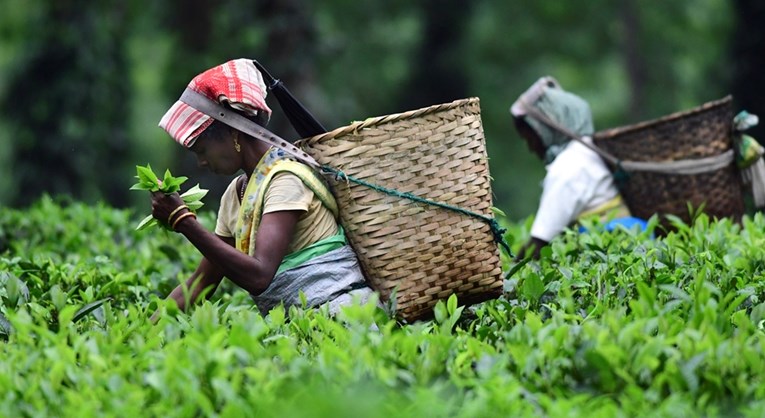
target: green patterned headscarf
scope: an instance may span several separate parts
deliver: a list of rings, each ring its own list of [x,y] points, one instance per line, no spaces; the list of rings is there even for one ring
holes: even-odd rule
[[[578,96],[558,88],[546,88],[537,100],[530,104],[546,116],[572,132],[580,136],[591,135],[594,130],[591,111],[587,102]],[[536,119],[528,113],[524,119],[540,137],[546,149],[545,164],[551,163],[565,148],[572,139],[555,129]]]

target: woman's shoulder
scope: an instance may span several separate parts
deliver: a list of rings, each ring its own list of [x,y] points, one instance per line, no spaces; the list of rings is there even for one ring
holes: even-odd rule
[[[563,150],[547,168],[548,174],[559,175],[564,176],[579,172],[609,172],[605,163],[597,153],[585,145],[574,141]]]
[[[294,173],[289,171],[283,171],[275,174],[270,183],[270,187],[276,184],[284,186],[289,186],[301,188],[305,188],[306,187],[301,178],[301,177]]]

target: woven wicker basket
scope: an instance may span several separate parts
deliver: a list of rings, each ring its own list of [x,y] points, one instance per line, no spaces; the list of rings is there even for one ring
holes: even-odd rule
[[[482,220],[454,211],[396,196],[331,176],[328,180],[340,207],[340,219],[370,285],[387,301],[395,290],[398,317],[410,321],[431,317],[433,305],[455,293],[460,304],[471,304],[497,297],[503,292],[499,252],[489,226]],[[330,166],[356,179],[491,217],[492,198],[488,163],[478,98],[471,98],[402,113],[368,119],[321,135],[299,141],[297,145],[322,164]]]
[[[602,131],[594,134],[595,145],[622,160],[661,162],[717,156],[733,148],[732,129],[732,98],[728,96],[722,99],[706,103],[690,110],[674,113],[661,118],[632,125]],[[633,216],[646,219],[655,214],[663,215],[670,214],[678,216],[687,223],[691,221],[688,204],[698,210],[703,204],[703,211],[714,218],[731,217],[739,221],[744,212],[744,201],[740,175],[733,161],[727,167],[695,175],[665,174],[633,170],[625,181],[619,182],[621,193]],[[661,216],[661,223],[667,231],[672,229],[666,217]]]

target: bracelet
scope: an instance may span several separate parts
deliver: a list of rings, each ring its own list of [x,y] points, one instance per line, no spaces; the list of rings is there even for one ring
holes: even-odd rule
[[[171,224],[172,219],[174,215],[185,208],[186,209],[188,209],[188,206],[184,204],[182,204],[173,210],[169,215],[167,220],[167,224]]]
[[[190,216],[195,218],[196,220],[196,215],[192,212],[190,211],[178,216],[175,220],[172,225],[172,229],[175,230],[178,223],[183,219]]]

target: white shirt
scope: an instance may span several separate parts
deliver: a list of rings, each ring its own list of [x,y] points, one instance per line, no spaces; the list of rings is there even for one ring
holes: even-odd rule
[[[531,231],[531,236],[549,242],[573,222],[585,211],[593,209],[616,197],[619,193],[614,182],[613,176],[604,162],[597,154],[586,146],[577,141],[573,141],[546,167],[547,173],[543,181],[543,190],[539,205]],[[590,138],[584,138],[586,142],[592,143]]]

